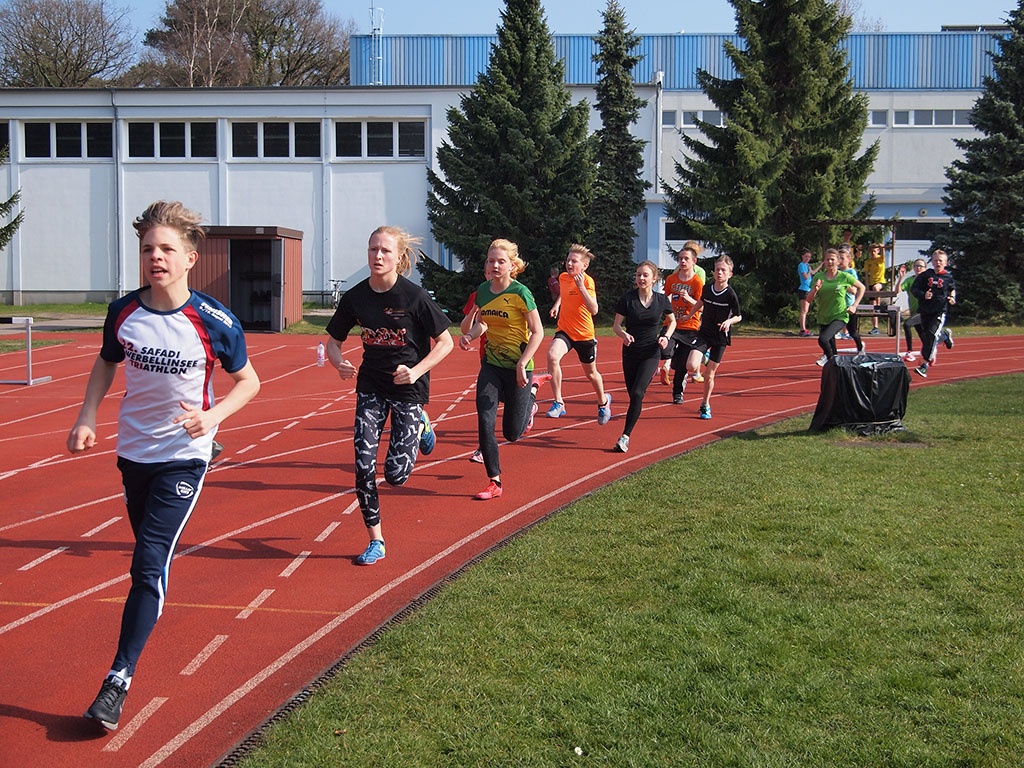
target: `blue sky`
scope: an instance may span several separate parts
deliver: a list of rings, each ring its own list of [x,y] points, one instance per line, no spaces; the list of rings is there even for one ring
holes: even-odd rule
[[[499,22],[499,13],[505,4],[500,0],[373,0],[374,5],[383,11],[384,34],[493,34]],[[1001,23],[1016,4],[1008,0],[861,0],[861,15],[871,19],[880,19],[886,32],[919,32],[938,31],[942,25]],[[734,30],[733,9],[726,0],[620,0],[629,24],[640,33],[685,32],[730,32]],[[549,0],[543,3],[550,29],[555,33],[596,33],[600,28],[604,0]],[[355,20],[359,33],[369,33],[371,0],[324,0],[324,7],[338,17]],[[131,5],[133,22],[140,33],[154,26],[165,6],[164,0],[136,0]]]

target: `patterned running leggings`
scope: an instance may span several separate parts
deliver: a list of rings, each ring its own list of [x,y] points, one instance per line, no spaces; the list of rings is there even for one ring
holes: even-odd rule
[[[411,476],[419,450],[419,431],[423,404],[395,401],[373,393],[358,393],[354,430],[355,472],[355,488],[365,525],[369,528],[380,524],[380,510],[376,477],[377,453],[385,422],[390,414],[391,426],[384,471],[385,482],[393,486],[403,485]]]

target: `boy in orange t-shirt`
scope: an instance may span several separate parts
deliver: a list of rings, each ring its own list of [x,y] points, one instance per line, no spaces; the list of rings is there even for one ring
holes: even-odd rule
[[[611,418],[611,396],[605,392],[602,378],[596,366],[597,343],[593,319],[599,310],[593,278],[585,273],[594,256],[584,245],[572,244],[566,259],[566,271],[559,275],[559,295],[550,313],[553,318],[557,318],[557,330],[548,348],[548,364],[554,400],[547,413],[548,417],[557,418],[566,414],[562,392],[562,374],[560,360],[571,349],[575,350],[585,373],[597,396],[598,409],[597,418],[599,424],[606,424]]]
[[[691,368],[689,362],[689,353],[696,343],[701,320],[700,304],[705,280],[695,271],[696,261],[700,248],[698,244],[690,241],[678,252],[679,267],[664,280],[664,292],[669,298],[676,320],[676,327],[663,356],[665,368],[663,372],[663,382],[669,366],[675,373],[673,380],[673,403],[681,405],[688,376],[700,381],[699,364]]]

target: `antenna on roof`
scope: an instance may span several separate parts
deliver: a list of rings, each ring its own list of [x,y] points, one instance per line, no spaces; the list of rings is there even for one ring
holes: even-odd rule
[[[371,31],[370,76],[370,85],[383,85],[383,27],[384,9],[376,7],[375,2],[371,1],[370,11]]]

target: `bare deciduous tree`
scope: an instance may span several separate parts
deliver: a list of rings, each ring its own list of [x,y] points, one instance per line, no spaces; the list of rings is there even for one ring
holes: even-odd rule
[[[862,0],[835,0],[835,4],[840,14],[851,19],[852,23],[852,31],[861,32],[881,32],[885,31],[885,26],[884,21],[880,18],[870,18],[864,15]]]
[[[134,61],[135,49],[128,7],[114,7],[105,0],[7,0],[0,8],[0,84],[9,87],[81,87],[102,85],[124,72]]]
[[[356,27],[352,21],[345,23],[324,12],[322,0],[169,0],[160,27],[146,32],[144,43],[149,50],[133,73],[135,84],[187,86],[219,86],[338,85],[348,82],[349,37]]]
[[[144,45],[152,51],[143,57],[142,67],[156,80],[145,84],[184,87],[237,86],[246,84],[247,65],[242,32],[242,24],[251,0],[175,0],[167,4],[160,28],[148,30],[144,38]]]

